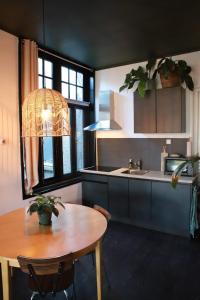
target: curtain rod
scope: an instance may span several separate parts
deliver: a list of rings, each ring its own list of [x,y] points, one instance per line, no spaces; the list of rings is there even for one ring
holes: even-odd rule
[[[79,64],[67,59],[60,56],[52,53],[48,51],[41,48],[38,48],[38,50],[40,50],[42,52],[46,53],[55,57],[63,60],[73,64],[82,68],[84,68],[90,71],[94,71],[93,69],[86,67],[80,64]]]

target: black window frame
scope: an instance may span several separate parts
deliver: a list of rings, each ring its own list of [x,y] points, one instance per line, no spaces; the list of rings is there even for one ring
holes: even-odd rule
[[[72,173],[68,174],[63,174],[62,144],[62,137],[53,137],[53,151],[55,170],[55,177],[44,179],[43,158],[43,151],[42,146],[43,139],[39,137],[39,164],[38,168],[39,180],[39,184],[33,188],[33,193],[43,193],[61,188],[81,181],[81,173],[75,169],[77,160],[76,153],[76,136],[75,132],[76,120],[76,109],[82,109],[84,113],[83,118],[84,122],[83,127],[87,126],[94,122],[95,117],[94,114],[94,86],[92,93],[90,83],[92,77],[95,83],[95,72],[77,64],[61,58],[52,54],[47,53],[44,51],[40,50],[38,54],[38,58],[42,58],[43,60],[47,60],[53,63],[53,89],[61,92],[61,66],[63,66],[83,74],[83,101],[73,100],[69,99],[68,104],[70,110],[71,126],[71,161]],[[95,151],[95,136],[94,132],[84,132],[84,160],[85,164],[84,167],[95,165],[96,158]],[[23,151],[23,147],[21,142],[22,178],[23,198],[26,199],[31,196],[25,193],[24,182],[24,172]]]

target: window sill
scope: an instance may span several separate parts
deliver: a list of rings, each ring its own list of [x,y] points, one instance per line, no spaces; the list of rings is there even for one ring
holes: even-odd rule
[[[25,200],[34,197],[34,194],[42,194],[66,187],[77,183],[82,182],[82,178],[80,174],[79,176],[74,178],[65,180],[55,183],[40,187],[34,188],[33,191],[33,195],[28,195],[24,194],[23,196],[23,200]]]

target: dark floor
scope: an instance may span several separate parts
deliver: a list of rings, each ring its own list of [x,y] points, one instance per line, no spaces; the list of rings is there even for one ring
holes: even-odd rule
[[[111,289],[109,289],[105,280],[104,289],[104,300],[196,300],[200,300],[200,241],[195,242],[185,238],[177,237],[117,223],[111,223],[109,232],[104,241],[104,260],[108,270],[111,283]],[[76,263],[76,282],[77,300],[96,300],[95,270],[92,261],[91,256],[86,256]],[[30,299],[30,293],[26,287],[26,279],[18,269],[14,276],[13,289],[14,291],[13,300],[19,300]],[[62,293],[55,298],[60,300],[64,298]]]

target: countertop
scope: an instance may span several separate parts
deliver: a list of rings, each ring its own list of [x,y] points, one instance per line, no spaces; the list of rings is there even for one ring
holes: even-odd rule
[[[159,171],[149,171],[143,175],[139,175],[125,174],[121,172],[128,170],[126,169],[128,168],[120,168],[111,172],[95,171],[87,169],[82,169],[80,172],[84,173],[95,174],[110,176],[117,176],[121,177],[132,178],[152,180],[162,181],[171,182],[171,176],[169,175],[164,175],[163,172]],[[195,177],[187,177],[181,176],[179,179],[179,183],[190,184],[192,184],[195,179]]]

